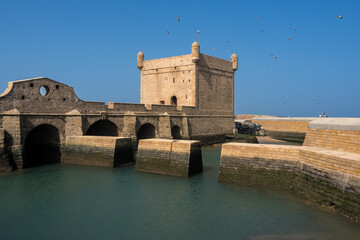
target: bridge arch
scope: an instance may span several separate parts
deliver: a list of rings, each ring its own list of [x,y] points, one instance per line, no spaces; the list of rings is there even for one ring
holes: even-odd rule
[[[137,139],[144,139],[151,138],[155,138],[155,129],[154,125],[150,124],[151,123],[146,123],[141,126],[137,132]]]
[[[174,140],[175,139],[180,139],[182,138],[181,134],[181,130],[179,126],[178,125],[174,125],[171,129],[171,134]]]
[[[107,120],[98,120],[91,125],[86,132],[85,135],[100,136],[118,136],[118,129],[116,125],[116,124],[111,121]]]
[[[45,164],[58,163],[61,161],[60,144],[60,137],[59,130],[55,127],[49,124],[41,124],[32,129],[27,135],[25,141],[23,160],[23,168],[32,167]]]

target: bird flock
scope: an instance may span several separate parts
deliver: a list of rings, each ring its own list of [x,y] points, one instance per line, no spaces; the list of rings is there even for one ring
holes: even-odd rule
[[[182,19],[181,16],[177,16],[177,22],[180,23],[181,23]],[[166,34],[169,35],[170,35],[170,30],[166,30]],[[211,48],[212,52],[213,51],[217,50],[215,48]],[[208,40],[207,39],[206,44],[208,44],[211,42]],[[228,44],[232,42],[229,41],[224,42]],[[197,30],[198,33],[200,33],[200,30]],[[260,18],[261,17],[257,16],[258,17]]]
[[[321,97],[319,96],[315,97],[312,97],[311,100],[313,103],[319,105]],[[287,96],[285,96],[285,101],[284,99],[283,104],[287,104],[290,100],[291,102],[291,97]],[[270,54],[270,56],[273,60],[277,60],[279,58],[273,54]],[[295,32],[298,30],[293,26],[290,26],[290,31]],[[342,15],[336,15],[337,19],[341,20],[343,19]],[[327,117],[325,113],[323,111],[319,116],[319,117],[322,116]],[[288,41],[292,41],[292,38],[290,37],[287,38]],[[269,68],[270,66],[270,64],[266,64],[266,68]],[[314,72],[318,73],[318,68],[317,70],[316,66]],[[292,47],[296,47],[298,45],[294,44],[293,43]],[[265,32],[265,30],[263,29],[261,29],[260,32]],[[260,16],[256,16],[256,19],[260,19]],[[303,95],[302,93],[298,96],[303,97]],[[312,84],[311,82],[310,82],[309,83],[310,88]]]
[[[320,96],[316,96],[318,97],[314,97],[311,99],[313,103],[320,104]],[[275,55],[273,54],[269,54],[272,59],[276,61],[279,58]],[[297,31],[296,27],[292,26],[290,26],[290,30],[293,32],[295,32]],[[283,104],[286,104],[288,100],[291,100],[291,97],[287,96],[285,97],[287,101],[283,101]],[[182,20],[181,16],[177,16],[177,20],[179,24]],[[342,20],[343,18],[343,16],[341,15],[337,15],[336,17],[337,19]],[[165,34],[170,35],[170,31],[168,29]],[[266,68],[270,68],[271,65],[270,64],[266,64]],[[265,29],[260,29],[259,31],[261,32],[265,32]],[[290,37],[287,38],[288,41],[292,41],[292,38]],[[210,41],[208,40],[205,41],[206,44],[210,44]],[[260,16],[256,16],[257,21],[258,20],[261,18]],[[291,46],[293,47],[297,47],[296,43]],[[213,51],[217,50],[215,48],[211,48],[212,52]],[[314,72],[318,72],[318,70],[319,69],[315,68]],[[227,44],[232,43],[229,41],[224,42]],[[311,82],[309,82],[309,86],[313,85],[311,83]],[[200,34],[200,30],[196,31]],[[304,96],[302,95],[304,94],[300,94],[300,97]],[[326,115],[324,114],[323,114],[324,116]]]

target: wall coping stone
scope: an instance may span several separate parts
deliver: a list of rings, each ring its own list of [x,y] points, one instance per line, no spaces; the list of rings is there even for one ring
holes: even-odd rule
[[[139,140],[146,143],[147,142],[162,143],[160,142],[165,143],[169,143],[173,142],[182,143],[189,143],[193,144],[196,143],[200,143],[200,141],[196,140],[187,140],[169,139],[155,138],[151,138],[149,139],[143,139]]]
[[[309,122],[314,120],[318,118],[314,117],[254,117],[256,118],[252,118],[252,120],[257,121],[255,120],[262,121],[305,121]]]
[[[317,118],[309,123],[308,127],[314,129],[324,129],[333,130],[352,131],[356,131],[360,132],[360,118]]]

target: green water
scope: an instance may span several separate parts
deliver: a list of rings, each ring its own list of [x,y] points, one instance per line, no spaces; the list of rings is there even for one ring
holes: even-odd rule
[[[113,169],[56,164],[43,166],[13,173],[0,175],[0,240],[10,239],[267,239],[360,239],[360,226],[349,221],[343,217],[313,205],[288,193],[243,187],[217,182],[220,149],[203,149],[204,172],[187,179],[139,172],[135,172],[134,166]]]

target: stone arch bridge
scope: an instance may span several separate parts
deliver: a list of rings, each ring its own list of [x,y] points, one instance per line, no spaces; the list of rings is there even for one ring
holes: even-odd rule
[[[30,162],[26,159],[37,159],[42,162],[46,161],[53,162],[59,161],[61,153],[58,146],[65,144],[66,136],[78,136],[89,135],[130,137],[134,143],[141,138],[174,138],[195,139],[202,135],[211,136],[232,132],[234,127],[233,115],[226,112],[213,112],[201,111],[195,107],[167,105],[151,105],[141,104],[92,102],[80,100],[76,95],[72,87],[66,85],[47,78],[36,78],[32,79],[10,82],[4,93],[0,95],[0,148],[3,158],[11,159],[12,168],[24,168],[38,165],[37,161]],[[43,156],[49,156],[49,151],[53,157],[42,161]],[[0,166],[4,165],[4,161],[0,161]]]

